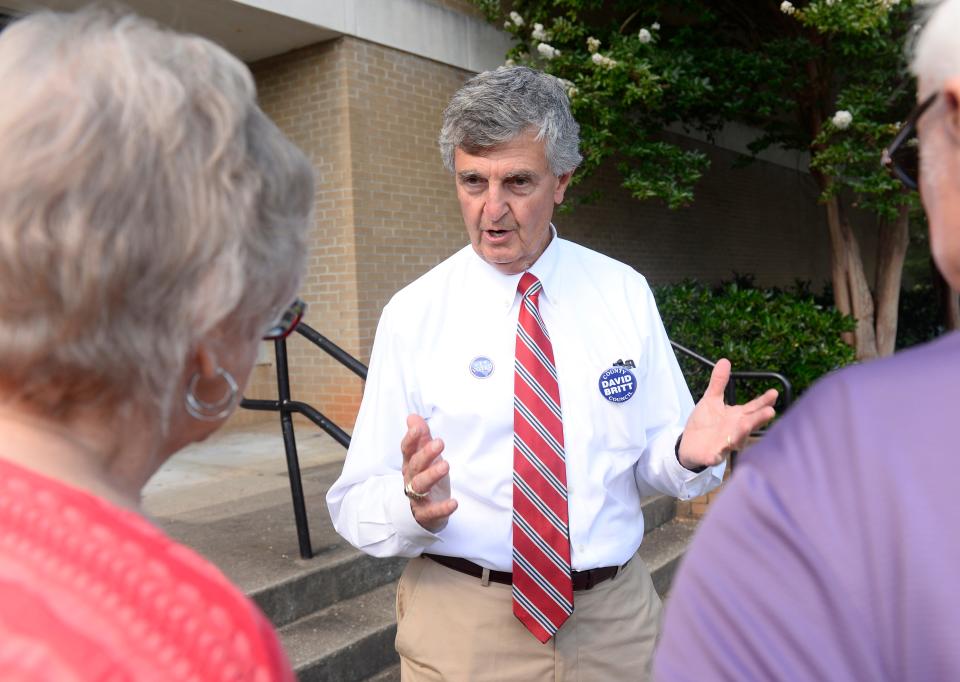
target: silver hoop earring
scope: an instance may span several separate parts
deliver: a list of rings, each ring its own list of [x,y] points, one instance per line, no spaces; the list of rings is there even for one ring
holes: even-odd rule
[[[224,379],[228,389],[223,396],[215,402],[207,402],[199,398],[195,393],[197,385],[201,377],[199,373],[194,373],[188,385],[185,397],[185,409],[190,416],[200,421],[218,421],[224,419],[231,413],[234,402],[239,392],[239,387],[233,376],[226,370],[222,368],[217,368],[216,375]]]

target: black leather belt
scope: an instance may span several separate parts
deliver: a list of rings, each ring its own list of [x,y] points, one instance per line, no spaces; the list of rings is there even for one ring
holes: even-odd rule
[[[601,583],[616,576],[621,567],[603,567],[582,571],[572,571],[572,578],[574,591],[580,591],[589,590]],[[422,556],[446,567],[477,578],[483,578],[484,568],[463,558],[429,554],[423,554]],[[500,571],[490,570],[488,578],[492,582],[504,584],[512,584],[512,573]]]

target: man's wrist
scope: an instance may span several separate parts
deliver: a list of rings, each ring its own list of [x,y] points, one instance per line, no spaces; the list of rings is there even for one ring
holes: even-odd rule
[[[700,473],[709,468],[705,465],[694,468],[690,468],[684,465],[680,457],[680,446],[683,435],[683,432],[681,432],[677,439],[675,446],[675,454],[678,462],[685,469],[694,473]]]

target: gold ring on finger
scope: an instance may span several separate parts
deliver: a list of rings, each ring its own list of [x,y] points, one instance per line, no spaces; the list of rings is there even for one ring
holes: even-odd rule
[[[404,492],[407,497],[411,499],[419,500],[424,498],[428,496],[428,492],[420,493],[414,490],[412,486],[412,481],[407,481],[404,486]]]

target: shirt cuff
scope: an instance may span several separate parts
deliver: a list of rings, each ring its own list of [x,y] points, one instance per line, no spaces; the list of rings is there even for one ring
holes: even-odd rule
[[[679,499],[688,499],[703,494],[722,482],[726,466],[725,461],[707,468],[700,472],[695,472],[688,469],[680,463],[674,447],[671,447],[671,455],[668,459],[667,469],[670,477],[675,481],[680,492]],[[675,446],[676,440],[682,433],[682,428],[675,433],[671,446]]]
[[[392,522],[402,542],[410,547],[417,547],[424,549],[441,540],[440,536],[422,527],[414,518],[410,502],[402,490],[403,481],[401,476],[396,486],[391,486],[384,504],[388,517]]]

